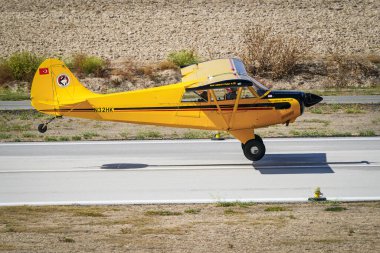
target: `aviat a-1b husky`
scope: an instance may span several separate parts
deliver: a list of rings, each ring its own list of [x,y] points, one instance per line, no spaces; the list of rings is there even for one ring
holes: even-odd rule
[[[247,159],[254,161],[260,160],[264,155],[266,150],[262,139],[254,133],[255,129],[277,124],[286,124],[293,123],[303,112],[305,108],[321,102],[322,98],[313,94],[296,91],[282,91],[270,90],[253,78],[248,75],[243,64],[238,58],[213,60],[181,68],[182,79],[180,83],[140,90],[108,94],[97,94],[85,88],[65,65],[62,61],[55,59],[47,59],[41,64],[34,77],[31,92],[31,103],[38,111],[58,117],[67,116],[100,120],[176,127],[226,131],[241,141],[244,154]],[[49,122],[39,125],[38,130],[42,133],[46,131]]]

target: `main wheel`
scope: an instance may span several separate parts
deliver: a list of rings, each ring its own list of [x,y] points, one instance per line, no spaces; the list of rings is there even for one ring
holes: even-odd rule
[[[261,137],[259,135],[255,134],[255,140],[257,140],[261,142],[262,144],[263,142],[263,141]]]
[[[243,149],[245,157],[250,160],[253,161],[257,161],[261,159],[265,154],[266,150],[265,146],[263,142],[257,139],[253,139],[251,140],[250,140],[246,143],[245,144]]]
[[[47,125],[45,124],[39,124],[38,127],[38,131],[41,133],[45,133],[47,130]]]
[[[255,140],[257,140],[263,143],[263,142],[262,138],[258,135],[255,135]],[[241,146],[244,151],[244,148],[245,144],[241,143]]]

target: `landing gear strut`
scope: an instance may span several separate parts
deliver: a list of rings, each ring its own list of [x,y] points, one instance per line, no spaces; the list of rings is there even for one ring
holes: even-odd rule
[[[63,116],[58,116],[54,117],[50,119],[45,123],[39,124],[38,127],[38,131],[41,133],[45,133],[47,130],[47,125],[57,118],[61,118]]]
[[[255,139],[252,139],[248,141],[244,144],[242,142],[242,147],[244,154],[246,158],[252,161],[257,161],[261,159],[265,154],[266,150],[265,146],[261,137],[257,135],[255,135]]]

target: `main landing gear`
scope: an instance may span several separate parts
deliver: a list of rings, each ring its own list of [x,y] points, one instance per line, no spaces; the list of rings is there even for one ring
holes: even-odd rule
[[[58,116],[54,117],[50,119],[45,123],[39,124],[38,127],[38,131],[41,133],[45,133],[47,131],[47,127],[49,123],[50,123],[57,118],[61,118],[63,116]]]
[[[248,141],[244,144],[242,142],[242,147],[244,154],[246,158],[252,161],[257,161],[259,160],[265,155],[266,149],[262,139],[259,135],[255,135],[255,139],[252,139]]]

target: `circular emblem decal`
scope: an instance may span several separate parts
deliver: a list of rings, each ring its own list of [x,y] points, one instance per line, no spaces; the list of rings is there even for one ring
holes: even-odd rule
[[[57,81],[57,82],[60,87],[67,87],[69,85],[70,81],[69,77],[65,74],[62,74],[58,76]]]

